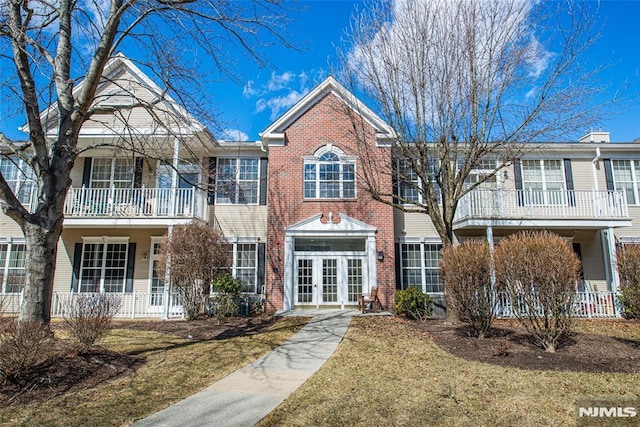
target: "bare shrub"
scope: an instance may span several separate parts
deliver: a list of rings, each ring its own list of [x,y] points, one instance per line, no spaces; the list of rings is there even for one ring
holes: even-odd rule
[[[188,321],[196,319],[203,311],[206,298],[216,277],[230,265],[228,244],[222,235],[206,224],[193,224],[174,227],[171,234],[163,239],[158,258],[158,270],[160,277],[168,276],[170,289],[179,294]]]
[[[573,306],[576,294],[575,288],[580,265],[578,258],[566,240],[552,232],[541,231],[537,232],[521,232],[507,237],[497,246],[494,255],[496,276],[499,282],[504,288],[514,314],[522,325],[532,334],[537,344],[549,352],[554,352],[560,337],[570,332],[572,324]]]
[[[40,322],[19,322],[15,320],[0,322],[0,376],[12,383],[18,383],[23,375],[35,366],[47,359],[48,354],[47,350],[50,346],[53,340],[53,335],[48,325]]]
[[[627,318],[640,320],[640,245],[625,245],[617,249],[617,262],[620,280],[619,299],[623,309],[623,315]]]
[[[122,300],[120,295],[107,293],[105,294],[74,294],[64,305],[64,329],[68,332],[71,339],[81,345],[85,350],[93,346],[111,330],[113,319],[120,309]]]
[[[449,246],[443,250],[440,264],[442,276],[448,296],[448,309],[452,309],[459,320],[469,324],[480,338],[485,337],[491,327],[492,322],[495,317],[498,305],[496,294],[491,282],[491,263],[489,247],[487,243],[478,241],[469,241],[457,246]]]

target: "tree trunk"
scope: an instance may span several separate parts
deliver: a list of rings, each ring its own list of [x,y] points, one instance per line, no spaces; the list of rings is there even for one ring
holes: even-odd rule
[[[51,317],[51,308],[55,269],[57,254],[57,244],[62,231],[62,218],[54,222],[55,226],[50,229],[32,224],[25,224],[23,230],[25,235],[27,250],[26,256],[28,261],[26,271],[26,281],[24,289],[23,298],[18,318],[19,322],[39,322],[49,324]]]

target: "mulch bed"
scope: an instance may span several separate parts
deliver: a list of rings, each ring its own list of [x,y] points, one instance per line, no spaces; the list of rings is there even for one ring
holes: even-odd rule
[[[71,342],[64,340],[57,340],[52,342],[49,348],[49,357],[12,383],[0,377],[0,407],[45,400],[71,392],[94,387],[104,382],[132,373],[145,362],[145,358],[137,355],[117,353],[100,347],[96,347],[86,352],[82,352]],[[218,340],[241,336],[256,334],[274,324],[276,320],[270,316],[259,316],[250,318],[231,318],[223,322],[210,318],[204,318],[192,321],[177,320],[161,321],[156,320],[114,321],[113,328],[153,331],[199,341]],[[0,323],[9,320],[0,318]],[[54,324],[53,329],[61,326]]]
[[[401,322],[406,322],[413,330],[430,338],[443,349],[462,358],[509,367],[554,371],[611,372],[640,373],[640,341],[628,340],[601,335],[577,333],[564,340],[556,353],[549,353],[534,345],[530,337],[515,321],[503,320],[496,321],[493,331],[487,338],[479,339],[472,336],[471,331],[467,326],[442,320],[429,320],[425,322],[412,322],[395,318]],[[146,361],[144,357],[117,353],[98,347],[88,352],[81,352],[68,342],[57,340],[51,350],[51,357],[21,377],[19,383],[10,383],[0,377],[0,407],[48,399],[73,391],[92,388],[101,383],[133,372]],[[276,320],[268,315],[249,318],[233,318],[221,323],[215,319],[205,318],[193,321],[116,321],[114,328],[154,331],[195,340],[216,340],[256,334],[272,325]]]
[[[605,373],[607,372],[640,373],[640,340],[630,340],[602,335],[597,335],[582,333],[574,333],[562,340],[555,353],[550,353],[535,345],[532,338],[515,320],[497,320],[489,336],[482,339],[473,336],[471,328],[462,324],[440,319],[434,319],[423,322],[411,322],[411,327],[429,336],[439,347],[461,358],[502,366],[531,370],[562,371]]]

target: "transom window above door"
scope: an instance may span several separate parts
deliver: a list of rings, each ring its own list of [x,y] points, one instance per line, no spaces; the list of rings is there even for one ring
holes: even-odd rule
[[[304,190],[304,199],[353,199],[356,197],[355,182],[355,156],[348,156],[340,149],[331,145],[327,145],[317,150],[313,156],[308,156],[304,157],[304,168],[303,172]]]

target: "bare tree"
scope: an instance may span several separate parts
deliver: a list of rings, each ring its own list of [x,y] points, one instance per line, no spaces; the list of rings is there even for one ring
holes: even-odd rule
[[[596,110],[585,101],[599,90],[592,80],[599,67],[585,69],[578,60],[595,39],[593,18],[587,4],[536,2],[524,0],[450,0],[384,1],[372,0],[353,18],[346,49],[342,56],[343,78],[354,93],[359,93],[397,133],[397,140],[391,144],[393,159],[385,164],[370,157],[364,145],[359,154],[363,164],[360,174],[360,183],[374,198],[404,211],[423,213],[429,216],[445,246],[453,242],[453,220],[459,202],[464,195],[490,179],[524,153],[534,148],[532,143],[562,138],[593,123]],[[491,165],[490,170],[471,181],[470,177],[484,161]],[[390,176],[396,184],[395,192],[384,191],[381,183],[388,182]],[[353,120],[356,135],[364,135],[363,120]]]
[[[168,277],[170,290],[179,294],[188,320],[196,319],[202,312],[206,296],[210,293],[212,284],[219,274],[229,268],[231,264],[228,245],[223,236],[212,228],[204,224],[193,223],[185,226],[177,226],[173,228],[172,232],[163,239],[157,260],[159,277]]]
[[[137,109],[145,109],[167,141],[180,141],[182,149],[197,152],[211,137],[198,126],[193,114],[204,120],[210,105],[201,98],[205,92],[196,85],[204,79],[199,70],[215,70],[228,78],[234,78],[233,55],[246,55],[263,65],[262,47],[271,42],[290,46],[280,34],[286,21],[280,2],[265,0],[241,2],[222,0],[197,1],[191,0],[67,0],[49,1],[7,0],[0,2],[0,39],[5,47],[0,52],[0,97],[13,101],[17,112],[25,117],[28,140],[18,143],[0,133],[0,151],[13,160],[20,159],[32,170],[35,177],[37,201],[28,208],[22,204],[4,177],[0,174],[0,206],[3,212],[19,224],[25,236],[28,255],[23,300],[19,320],[49,322],[58,241],[62,231],[64,200],[71,183],[70,172],[80,152],[104,144],[116,146],[152,157],[164,155],[150,152],[159,146],[127,125],[128,117]],[[162,92],[155,91],[152,97],[140,98],[130,85],[110,80],[106,66],[112,63],[119,50],[135,50],[138,64],[145,66],[164,87]],[[79,147],[78,141],[81,128],[90,120],[114,130],[120,137]],[[119,85],[119,92],[96,95],[106,83]],[[121,104],[104,102],[108,97],[128,96],[134,100]]]

